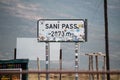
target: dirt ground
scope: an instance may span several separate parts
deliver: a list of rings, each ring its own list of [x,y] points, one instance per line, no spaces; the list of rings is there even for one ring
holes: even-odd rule
[[[75,80],[75,75],[73,74],[62,74],[62,76],[61,80]],[[60,75],[58,74],[50,74],[49,76],[49,80],[60,80]],[[28,76],[28,80],[38,80],[38,75],[39,74],[29,74]],[[79,80],[89,80],[90,76],[89,78],[89,75],[83,74],[79,74]],[[120,75],[111,75],[111,80],[120,80]],[[39,75],[40,77],[40,79],[39,80],[46,80],[46,75],[44,74]],[[99,75],[99,80],[104,80],[103,77],[103,75]],[[92,77],[90,77],[95,79],[93,80],[97,80],[97,75],[95,75]],[[106,76],[104,77],[106,78]],[[105,79],[105,80],[106,80],[107,79]]]

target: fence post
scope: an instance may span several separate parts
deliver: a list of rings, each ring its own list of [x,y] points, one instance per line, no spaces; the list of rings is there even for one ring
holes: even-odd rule
[[[104,57],[103,62],[103,71],[107,70],[106,69],[106,56],[104,54],[103,59]],[[105,80],[105,74],[102,75],[102,80]]]
[[[93,71],[94,70],[93,61],[93,55],[91,55],[91,70]],[[94,80],[94,74],[92,74],[92,80]]]
[[[98,55],[95,55],[96,63],[96,71],[100,70],[98,68]],[[97,74],[97,80],[99,80],[99,74]]]
[[[38,72],[40,70],[40,65],[39,58],[37,58],[37,62]],[[38,80],[40,80],[40,74],[38,73]]]

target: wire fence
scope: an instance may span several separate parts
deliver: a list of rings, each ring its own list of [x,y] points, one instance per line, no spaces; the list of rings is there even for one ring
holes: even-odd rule
[[[46,74],[48,75],[49,73],[49,80],[75,80],[75,74],[77,73],[79,77],[78,77],[79,79],[77,80],[107,80],[106,77],[107,74],[110,74],[110,80],[120,80],[120,70],[103,71],[101,70],[102,71],[98,70],[100,71],[95,71],[81,70],[76,71],[72,70],[46,70],[48,71],[44,70],[39,70],[41,71],[35,70],[24,70],[20,71],[10,70],[0,70],[0,75],[3,74],[28,74],[28,80],[46,80]],[[99,79],[97,76],[99,73]],[[61,78],[60,76],[61,74]]]
[[[16,74],[14,73],[19,74],[31,74],[29,73],[38,74],[46,74],[47,73],[52,74],[50,73],[55,74],[61,74],[59,73],[64,74],[76,74],[74,73],[83,74],[120,74],[120,70],[116,70],[106,71],[98,70],[100,71],[95,71],[81,70],[76,71],[72,70],[46,70],[48,71],[44,70],[39,70],[41,71],[35,70],[24,70],[20,71],[10,70],[0,70],[0,74],[9,74],[7,73],[12,74]]]

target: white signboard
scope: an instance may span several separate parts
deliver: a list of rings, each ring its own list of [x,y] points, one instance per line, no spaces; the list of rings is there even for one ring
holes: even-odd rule
[[[17,38],[17,56],[16,54],[17,59],[20,59],[27,58],[31,60],[37,60],[37,58],[38,56],[40,60],[45,60],[46,58],[45,59],[46,49],[45,50],[46,46],[45,48],[46,44],[44,43],[39,43],[37,40],[37,38]],[[60,43],[50,43],[50,60],[59,60],[60,45]]]
[[[39,21],[38,19],[37,27],[38,25],[37,35],[38,33],[37,37],[38,35],[38,41],[49,42],[85,42],[86,40],[86,25],[87,27],[86,22],[88,21],[81,19],[40,19]]]

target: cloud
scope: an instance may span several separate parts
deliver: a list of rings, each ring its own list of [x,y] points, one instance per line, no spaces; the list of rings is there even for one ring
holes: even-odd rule
[[[19,5],[18,3],[16,7],[18,7],[14,10],[19,14],[16,14],[15,12],[16,16],[23,18],[25,18],[31,20],[37,20],[41,18],[43,18],[38,14],[39,12],[38,11],[40,10],[37,10],[41,8],[40,7],[38,4],[32,4],[32,3],[28,5],[19,3]],[[13,13],[13,14],[14,14],[14,13]]]
[[[71,20],[74,16],[64,13],[60,13],[58,14],[57,15],[64,18],[71,18]]]
[[[5,1],[0,1],[0,3],[7,5],[8,6],[2,6],[3,9],[8,13],[13,16],[14,16],[25,19],[30,20],[37,20],[41,18],[43,18],[38,14],[40,10],[41,11],[44,9],[40,8],[40,5],[36,3],[37,4],[29,3],[24,3],[17,0],[7,0]]]
[[[120,6],[114,5],[108,5],[108,8],[111,9],[116,9],[120,10]]]
[[[10,59],[12,58],[12,55],[8,52],[2,53],[4,52],[0,52],[0,58],[1,60]]]
[[[111,0],[108,4],[108,8],[114,10],[115,9],[116,10],[120,10],[120,4],[119,6],[120,2],[119,0]]]

